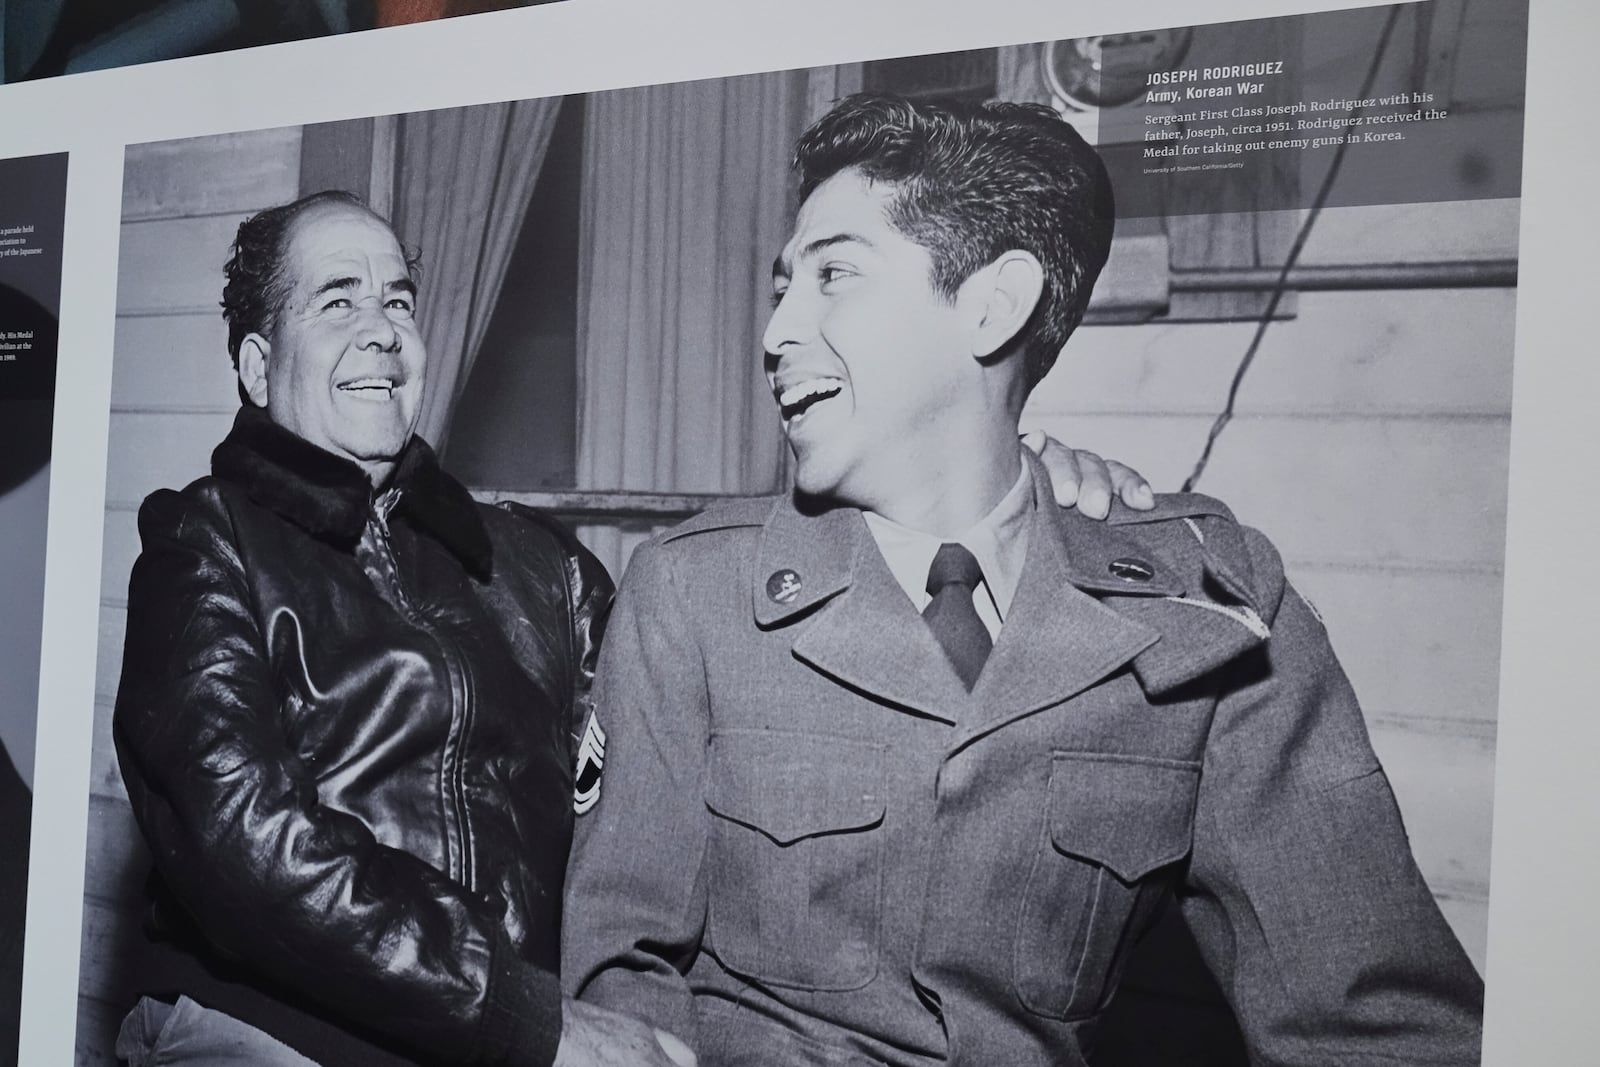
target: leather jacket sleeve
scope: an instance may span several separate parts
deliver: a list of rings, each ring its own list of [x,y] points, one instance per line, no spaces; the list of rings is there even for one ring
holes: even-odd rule
[[[245,571],[230,532],[229,511],[212,495],[162,491],[146,501],[139,518],[144,549],[132,572],[123,671],[114,714],[114,737],[133,808],[162,878],[210,943],[272,981],[293,988],[335,1015],[386,1036],[428,1062],[540,1065],[551,1062],[560,1034],[560,995],[556,977],[524,962],[509,944],[493,904],[409,853],[384,845],[360,819],[320,804],[315,779],[283,734],[264,636],[252,608]]]
[[[568,598],[568,613],[571,625],[570,652],[573,669],[572,711],[569,726],[572,765],[577,768],[582,737],[594,708],[593,688],[601,641],[615,597],[615,585],[600,561],[582,545],[567,527],[547,514],[513,501],[498,505],[506,512],[544,527],[560,545],[565,559],[565,581]]]

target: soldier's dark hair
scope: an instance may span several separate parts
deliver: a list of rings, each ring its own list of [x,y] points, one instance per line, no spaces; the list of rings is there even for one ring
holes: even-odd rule
[[[840,102],[799,138],[794,159],[802,204],[821,183],[851,167],[871,181],[890,183],[896,192],[887,219],[896,230],[931,253],[933,290],[950,300],[971,275],[1010,249],[1034,254],[1043,267],[1044,285],[1039,304],[1019,336],[1026,386],[1030,391],[1045,374],[1082,318],[1094,284],[1108,256],[1114,224],[1112,184],[1097,153],[1067,121],[1045,105],[911,100],[889,94],[856,94]]]
[[[237,371],[240,345],[251,332],[270,336],[287,297],[291,282],[284,269],[290,231],[295,220],[310,209],[327,204],[349,205],[374,215],[359,196],[342,190],[327,190],[308,195],[293,202],[261,211],[240,223],[225,269],[226,279],[221,305],[228,328],[228,350]],[[420,274],[420,263],[414,254],[405,252],[407,269],[414,282]]]

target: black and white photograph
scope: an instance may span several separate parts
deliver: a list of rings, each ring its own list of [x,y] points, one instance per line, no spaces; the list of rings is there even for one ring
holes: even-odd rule
[[[1527,6],[1523,0],[1425,2],[990,47],[129,144],[123,167],[76,1051],[81,1066],[242,1061],[278,1064],[1014,1065],[1479,1064],[1487,953],[1519,252]]]

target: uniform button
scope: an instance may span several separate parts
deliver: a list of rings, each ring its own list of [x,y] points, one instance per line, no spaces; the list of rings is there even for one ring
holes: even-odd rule
[[[1145,582],[1151,580],[1155,573],[1154,567],[1149,563],[1141,559],[1130,557],[1122,557],[1111,562],[1108,568],[1111,574],[1125,581],[1134,582]]]
[[[766,581],[766,593],[774,603],[787,604],[796,599],[802,587],[802,579],[796,571],[785,568],[772,573]]]

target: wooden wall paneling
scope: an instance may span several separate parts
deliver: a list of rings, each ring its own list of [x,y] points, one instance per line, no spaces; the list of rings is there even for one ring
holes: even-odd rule
[[[74,1067],[118,1067],[112,1052],[121,1021],[128,1008],[119,1002],[115,1004],[100,998],[80,995],[78,999],[78,1024],[76,1036]],[[85,939],[93,935],[86,927]]]
[[[1436,902],[1481,976],[1486,973],[1488,900],[1471,897],[1459,897],[1445,893],[1436,895]]]
[[[149,864],[149,855],[125,795],[113,796],[93,794],[90,801],[88,861],[92,871],[101,875],[88,886],[88,893],[96,900],[117,908],[133,907],[142,910],[144,895],[144,880]],[[94,988],[84,988],[85,992],[95,992]]]
[[[1498,702],[1502,577],[1499,571],[1433,570],[1377,567],[1362,569],[1289,560],[1286,572],[1324,620],[1332,643],[1368,715],[1456,724],[1492,737]]]
[[[127,148],[124,167],[123,222],[184,217],[254,210],[292,199],[299,184],[301,127],[283,128],[133,145]]]
[[[217,305],[202,313],[118,318],[116,325],[112,388],[112,408],[119,411],[230,412],[239,407],[236,379],[227,349],[227,328]]]
[[[1448,261],[1517,258],[1520,204],[1518,199],[1453,201],[1332,208],[1325,210],[1309,237],[1300,261],[1308,265],[1329,264]]]
[[[116,508],[105,511],[101,577],[101,601],[116,606],[125,606],[128,580],[133,563],[141,548],[137,527],[137,513],[131,509]]]
[[[246,212],[185,218],[157,219],[123,224],[119,261],[117,307],[118,316],[141,314],[168,314],[176,311],[213,312],[218,308],[224,282],[223,268],[240,222],[249,216]]]
[[[108,458],[107,491],[108,506],[136,505],[157,488],[180,488],[210,471],[210,453],[225,436],[233,423],[233,411],[193,414],[113,412],[111,419],[111,449]]]
[[[95,695],[97,703],[108,703],[114,700],[119,680],[126,628],[127,611],[125,607],[102,604],[98,630]]]
[[[94,731],[91,758],[90,790],[92,795],[105,800],[128,803],[127,789],[121,775],[111,728],[114,705],[113,700],[97,699],[95,703]],[[98,881],[86,879],[86,889],[99,892],[104,891]],[[91,860],[91,869],[95,861]]]
[[[86,886],[82,925],[78,1029],[79,1063],[114,1063],[111,1052],[121,1016],[132,1006],[139,990],[134,972],[144,910],[143,883],[149,860],[127,802],[91,795],[88,834]]]
[[[80,972],[95,975],[94,992],[80,987],[76,1067],[102,1064],[111,1067],[121,1062],[112,1054],[122,1018],[138,999],[138,984],[132,973],[135,963],[133,956],[135,950],[130,938],[138,936],[143,916],[142,908],[85,899],[82,931],[82,959]]]
[[[1201,488],[1232,503],[1246,520],[1273,535],[1281,550],[1294,556],[1365,564],[1410,561],[1447,565],[1500,564],[1504,549],[1509,424],[1504,419],[1285,419],[1243,417],[1220,440]]]
[[[1199,490],[1227,501],[1242,521],[1263,529],[1287,556],[1364,564],[1410,560],[1453,565],[1497,564],[1503,553],[1509,420],[1494,418],[1399,419],[1244,415],[1236,418],[1220,439]],[[1127,462],[1144,472],[1160,490],[1175,489],[1190,470],[1213,420],[1207,415],[1075,415],[1055,418],[1033,415],[1024,425],[1041,427],[1060,439]]]
[[[1479,737],[1434,731],[1397,722],[1379,722],[1369,725],[1373,745],[1388,774],[1404,817],[1414,853],[1431,887],[1460,896],[1487,897],[1493,792],[1494,741]]]
[[[1297,319],[1269,327],[1238,401],[1240,411],[1289,415],[1299,413],[1424,415],[1429,414],[1510,414],[1514,290],[1462,289],[1395,293],[1323,292],[1301,294]],[[1028,406],[1029,417],[1090,412],[1215,414],[1221,409],[1230,379],[1252,336],[1253,322],[1082,328],[1069,342],[1056,366],[1035,389]]]

